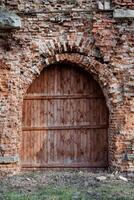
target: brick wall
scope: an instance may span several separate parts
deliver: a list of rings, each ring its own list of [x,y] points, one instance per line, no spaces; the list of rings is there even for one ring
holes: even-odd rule
[[[100,84],[105,96],[110,115],[109,124],[109,166],[112,168],[127,171],[133,171],[134,169],[134,88],[134,23],[134,18],[113,19],[113,8],[125,8],[133,9],[134,7],[132,0],[113,0],[111,10],[104,11],[98,9],[97,1],[93,0],[39,0],[32,0],[28,1],[24,0],[8,0],[0,3],[20,16],[22,21],[22,28],[19,30],[8,30],[4,31],[0,30],[0,166],[1,174],[9,172],[16,172],[21,169],[19,160],[22,129],[22,104],[24,95],[27,89],[35,78],[39,75],[43,67],[47,67],[51,64],[57,62],[66,61],[78,64],[86,70],[90,72],[93,76]]]

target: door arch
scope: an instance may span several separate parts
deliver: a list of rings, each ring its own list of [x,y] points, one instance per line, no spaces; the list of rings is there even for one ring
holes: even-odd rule
[[[66,64],[60,63],[44,68],[40,75],[32,84],[29,88],[23,102],[23,131],[22,138],[21,161],[22,167],[36,168],[41,167],[43,168],[48,167],[107,167],[108,163],[108,111],[103,93],[97,82],[92,77],[89,73],[78,67],[73,66],[70,64]]]

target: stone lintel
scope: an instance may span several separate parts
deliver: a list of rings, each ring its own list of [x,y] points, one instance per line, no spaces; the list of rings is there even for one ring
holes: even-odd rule
[[[115,9],[113,13],[113,17],[116,18],[134,18],[134,10],[129,9],[123,10],[125,9]]]
[[[19,156],[17,155],[13,156],[0,156],[0,164],[6,164],[17,163],[19,160]]]

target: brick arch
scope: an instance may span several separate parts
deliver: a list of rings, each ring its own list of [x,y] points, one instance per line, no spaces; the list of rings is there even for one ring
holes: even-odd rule
[[[66,35],[62,36],[58,38],[53,38],[48,40],[42,39],[33,40],[30,45],[30,50],[34,48],[35,54],[32,54],[32,52],[29,52],[31,58],[28,63],[28,67],[25,68],[28,78],[29,79],[21,78],[25,81],[22,81],[22,97],[24,96],[28,88],[36,77],[40,74],[44,67],[50,67],[48,66],[57,62],[68,62],[73,63],[81,67],[85,70],[92,74],[92,75],[97,81],[101,87],[106,100],[107,105],[111,114],[116,113],[117,119],[115,123],[117,128],[117,130],[120,123],[120,117],[123,125],[124,121],[124,115],[120,114],[120,107],[123,111],[123,103],[124,99],[123,98],[122,87],[117,79],[114,75],[112,70],[109,65],[104,63],[103,59],[98,61],[95,56],[96,54],[96,47],[94,41],[93,35],[87,37],[83,34],[79,35],[75,33]]]
[[[122,103],[123,99],[122,95],[120,91],[121,87],[118,81],[115,76],[114,76],[112,71],[106,64],[102,64],[94,59],[95,58],[91,57],[78,53],[72,53],[68,52],[70,53],[65,53],[55,54],[54,56],[50,56],[42,59],[42,63],[38,66],[35,67],[37,67],[35,71],[33,70],[32,72],[30,69],[30,74],[29,78],[30,80],[28,83],[24,82],[25,88],[24,94],[25,94],[27,89],[31,83],[41,72],[44,67],[49,67],[49,65],[59,62],[69,62],[78,66],[89,72],[97,81],[101,87],[103,92],[106,99],[107,105],[110,110],[113,107],[118,106]],[[43,55],[44,54],[40,55],[43,56]]]
[[[114,158],[117,154],[116,150],[115,151],[113,155],[113,149],[116,149],[116,140],[115,134],[119,131],[119,127],[117,126],[116,128],[116,124],[118,125],[120,120],[123,116],[119,113],[118,112],[118,108],[121,103],[121,99],[122,99],[120,92],[120,86],[118,82],[114,76],[112,72],[108,67],[107,65],[103,64],[100,63],[93,58],[79,53],[61,53],[59,54],[54,55],[56,56],[51,56],[42,60],[43,62],[38,69],[38,72],[35,76],[35,73],[31,72],[31,82],[35,81],[34,80],[41,72],[45,67],[48,67],[53,64],[58,63],[68,62],[82,68],[86,71],[90,73],[97,81],[101,87],[106,100],[107,106],[109,109],[109,127],[108,131],[109,139],[109,165],[111,166],[116,164],[114,163],[113,165],[112,161],[115,160]],[[25,93],[28,88],[31,84],[32,83],[25,83]],[[116,116],[115,118],[115,114],[116,112]]]
[[[68,53],[77,53],[88,56],[88,57],[92,56],[92,57],[94,56],[96,52],[96,48],[94,44],[94,40],[93,35],[88,35],[88,37],[87,37],[83,34],[79,35],[75,33],[71,33],[73,34],[69,34],[61,36],[60,36],[57,38],[55,38],[47,40],[42,41],[42,39],[37,41],[32,42],[34,43],[34,44],[37,48],[40,54],[41,55],[46,58],[53,56],[57,55],[55,54]]]
[[[94,50],[90,47],[85,47],[90,49],[90,53],[89,54],[86,50],[85,52],[83,47],[83,51],[79,52],[79,47],[76,46],[74,51],[73,45],[70,49],[68,44],[68,49],[59,49],[58,49],[54,46],[51,44],[49,48],[50,48],[51,52],[42,47],[47,45],[45,44],[47,43],[41,44],[38,43],[36,47],[38,50],[38,56],[34,58],[35,68],[34,70],[31,70],[29,66],[27,69],[29,76],[28,82],[23,82],[23,95],[21,96],[24,96],[28,88],[34,80],[35,78],[39,76],[41,72],[45,67],[49,67],[51,64],[63,62],[69,62],[78,66],[89,72],[97,81],[101,87],[106,100],[107,107],[109,108],[109,128],[108,132],[109,136],[109,165],[111,166],[115,166],[120,167],[120,162],[119,164],[117,160],[115,164],[116,156],[117,156],[121,154],[122,150],[119,152],[116,151],[117,147],[118,140],[121,135],[120,132],[120,126],[122,129],[124,122],[124,114],[120,113],[121,108],[123,111],[123,97],[121,93],[121,87],[119,81],[117,80],[109,66],[106,64],[101,63],[94,58],[93,54]],[[66,42],[66,46],[67,48],[67,44]],[[66,50],[67,50],[67,52],[64,51]],[[75,43],[76,45],[76,40]]]
[[[38,39],[37,41],[33,41],[30,45],[36,49],[38,55],[34,58],[33,58],[35,65],[36,63],[35,70],[30,71],[29,79],[30,77],[31,81],[27,84],[26,88],[30,85],[34,78],[39,75],[43,68],[48,66],[57,62],[68,62],[76,64],[93,75],[93,77],[97,80],[101,87],[105,96],[108,107],[111,108],[112,104],[114,107],[116,103],[117,107],[122,101],[123,99],[122,95],[120,91],[121,87],[119,82],[108,65],[103,62],[97,61],[95,57],[96,53],[96,47],[94,43],[94,39],[92,35],[87,37],[86,38],[84,34],[78,35],[75,33],[67,35],[66,35],[51,39],[47,40]]]

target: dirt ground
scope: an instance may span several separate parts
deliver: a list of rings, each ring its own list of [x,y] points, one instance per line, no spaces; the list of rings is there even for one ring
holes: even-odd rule
[[[46,200],[104,200],[109,200],[107,199],[116,200],[134,200],[134,174],[130,174],[129,176],[125,174],[120,174],[116,172],[113,173],[101,171],[97,172],[90,172],[86,170],[63,170],[59,171],[49,170],[39,172],[21,172],[21,174],[8,177],[0,180],[0,200]]]

